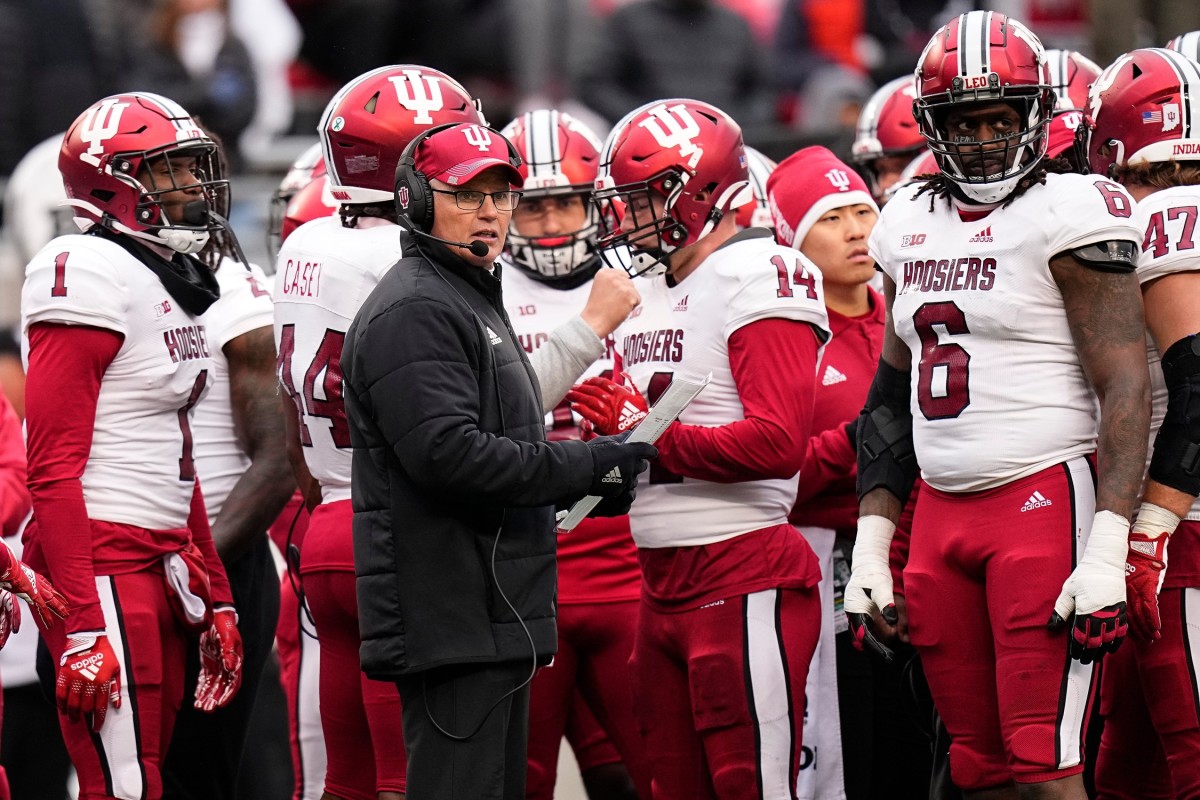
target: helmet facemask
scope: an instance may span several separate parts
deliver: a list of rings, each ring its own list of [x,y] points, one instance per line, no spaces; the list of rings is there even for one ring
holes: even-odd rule
[[[590,186],[581,191],[579,187],[569,186],[556,190],[526,191],[522,198],[522,206],[527,208],[534,202],[549,198],[579,197],[585,214],[582,226],[575,230],[539,236],[523,235],[518,228],[518,212],[515,211],[510,223],[506,244],[514,261],[537,278],[555,280],[567,277],[586,267],[595,256],[595,247],[599,226],[599,211],[589,198]]]
[[[942,172],[970,199],[982,203],[997,203],[1012,193],[1019,181],[1039,163],[1046,153],[1049,118],[1048,110],[1052,107],[1052,92],[1048,88],[1035,93],[1006,94],[1002,88],[995,91],[996,97],[981,97],[977,100],[952,99],[932,100],[919,99],[915,103],[915,112],[921,122],[922,130]],[[955,137],[944,124],[954,110],[962,108],[967,110],[1002,102],[1015,111],[1020,120],[1018,131],[982,141]]]
[[[671,210],[683,192],[688,176],[672,168],[646,181],[600,188],[612,177],[599,179],[593,197],[607,230],[597,241],[599,256],[608,266],[624,268],[632,277],[658,275],[667,271],[669,255],[687,241],[688,234],[684,225],[673,217]],[[632,214],[632,229],[623,230],[623,219]],[[662,206],[661,216],[656,216],[654,209],[656,196]]]
[[[114,155],[111,166],[113,175],[140,190],[134,216],[143,229],[122,231],[186,254],[194,254],[203,249],[212,233],[224,229],[223,215],[219,212],[229,209],[229,184],[224,175],[217,146],[210,141],[194,140],[136,154],[122,153]],[[192,170],[197,182],[181,185],[175,175],[186,171],[179,162],[191,158],[196,159]],[[200,191],[184,203],[178,204],[169,196],[177,192],[196,189]],[[158,169],[159,164],[165,164],[166,169]]]

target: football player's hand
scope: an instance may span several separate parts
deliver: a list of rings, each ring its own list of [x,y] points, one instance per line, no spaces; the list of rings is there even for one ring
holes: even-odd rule
[[[104,632],[94,631],[68,634],[66,647],[61,658],[56,683],[56,699],[59,712],[64,714],[74,722],[88,714],[92,714],[91,729],[97,733],[104,723],[109,703],[119,709],[121,705],[120,665]]]
[[[1161,638],[1161,625],[1158,602],[1158,595],[1162,586],[1167,565],[1167,547],[1170,535],[1178,525],[1179,517],[1166,509],[1151,503],[1143,503],[1130,534],[1125,574],[1130,632],[1139,639],[1150,641]]]
[[[599,269],[593,277],[587,302],[580,316],[589,326],[599,339],[603,340],[617,328],[640,302],[640,296],[631,279],[626,271],[619,269]]]
[[[21,614],[20,605],[13,594],[5,590],[0,590],[0,648],[4,647],[12,633],[19,631],[21,623]]]
[[[240,687],[242,676],[243,651],[242,642],[237,626],[237,613],[232,607],[224,606],[214,610],[213,621],[208,631],[200,636],[201,670],[197,685],[194,704],[197,709],[208,712],[224,706],[232,699]]]
[[[1125,518],[1106,510],[1096,513],[1083,556],[1064,584],[1047,625],[1053,631],[1061,630],[1071,620],[1069,655],[1085,664],[1099,659],[1118,648],[1128,632],[1125,575],[1125,564],[1128,551],[1129,523]]]
[[[596,376],[572,388],[566,395],[573,411],[591,423],[595,430],[602,435],[611,436],[628,431],[648,415],[648,404],[638,389],[629,380],[618,383],[610,379]]]
[[[66,617],[69,609],[65,600],[49,581],[19,560],[7,545],[0,541],[0,584],[0,589],[8,590],[27,602],[41,628],[48,629],[54,621],[53,616],[62,619]]]
[[[899,617],[893,592],[893,583],[889,564],[890,546],[896,525],[882,516],[859,517],[856,539],[853,551],[851,577],[844,591],[844,605],[855,648],[861,651],[869,649],[889,662],[894,656],[893,652],[882,643],[873,630],[873,615],[878,613],[889,627],[899,626]]]

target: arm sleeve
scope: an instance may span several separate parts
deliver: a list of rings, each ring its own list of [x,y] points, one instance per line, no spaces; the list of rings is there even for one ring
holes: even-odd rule
[[[549,413],[561,402],[566,393],[583,374],[585,370],[605,353],[605,342],[600,339],[581,317],[576,317],[554,329],[545,343],[530,355],[530,363],[538,378],[541,388],[541,401],[544,412]]]
[[[350,391],[361,405],[374,409],[371,419],[413,483],[431,492],[471,496],[483,501],[515,506],[543,506],[584,495],[591,484],[593,462],[588,446],[582,442],[519,441],[480,430],[480,385],[492,386],[491,372],[484,370],[477,333],[461,320],[460,312],[438,301],[416,298],[396,305],[369,321],[357,340],[353,358]],[[511,413],[522,406],[518,398],[498,398]]]
[[[102,377],[122,345],[123,337],[115,332],[95,328],[38,323],[29,328],[29,366],[26,386],[29,465],[29,486],[40,541],[54,585],[63,593],[72,608],[67,631],[104,630],[105,624],[96,589],[93,567],[91,533],[81,480],[89,456]]]
[[[0,393],[0,536],[7,537],[15,533],[32,507],[27,485],[27,467],[25,446],[21,430],[21,422],[8,400]]]
[[[852,446],[846,433],[844,424],[840,424],[808,439],[807,450],[802,468],[796,505],[803,503],[827,490],[836,481],[853,477],[856,472],[856,451]]]
[[[216,550],[212,537],[211,530],[199,480],[196,479],[188,520],[188,527],[191,532],[193,542],[202,554],[208,571],[213,605],[234,605],[233,596],[224,566]]]
[[[716,427],[674,423],[657,443],[660,465],[681,476],[723,483],[795,476],[803,464],[813,411],[815,370],[818,347],[811,325],[782,319],[765,319],[741,327],[729,338],[729,356],[733,378],[743,407],[744,420]]]

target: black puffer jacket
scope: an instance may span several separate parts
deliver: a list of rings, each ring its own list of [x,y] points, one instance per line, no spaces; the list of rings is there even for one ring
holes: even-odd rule
[[[348,332],[341,360],[345,383],[345,400],[353,447],[353,528],[363,668],[370,678],[388,680],[444,664],[529,659],[529,640],[498,590],[497,582],[528,628],[540,663],[545,663],[556,650],[554,505],[585,496],[592,480],[592,455],[582,441],[546,443],[537,380],[503,310],[499,277],[463,261],[441,245],[421,244],[424,254],[405,258],[389,271],[363,305]]]

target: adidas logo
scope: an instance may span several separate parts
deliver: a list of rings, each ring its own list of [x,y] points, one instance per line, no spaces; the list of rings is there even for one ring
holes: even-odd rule
[[[493,345],[501,344],[502,340],[489,326],[485,326],[488,334],[490,338],[490,343]]]
[[[992,234],[991,227],[990,225],[974,236],[969,239],[967,243],[989,243],[993,242],[993,238]]]
[[[644,416],[643,412],[629,400],[626,400],[621,410],[618,424],[619,430],[625,430],[639,417]]]
[[[688,296],[685,296],[674,306],[673,311],[678,312],[686,312],[688,305]]]
[[[847,376],[839,371],[831,365],[827,365],[822,381],[822,386],[828,386],[839,383],[844,382],[848,380]]]
[[[601,483],[622,483],[623,481],[619,467],[614,467],[601,479]]]
[[[1019,511],[1024,512],[1043,507],[1052,506],[1052,501],[1044,497],[1039,491],[1035,491],[1029,498]]]

